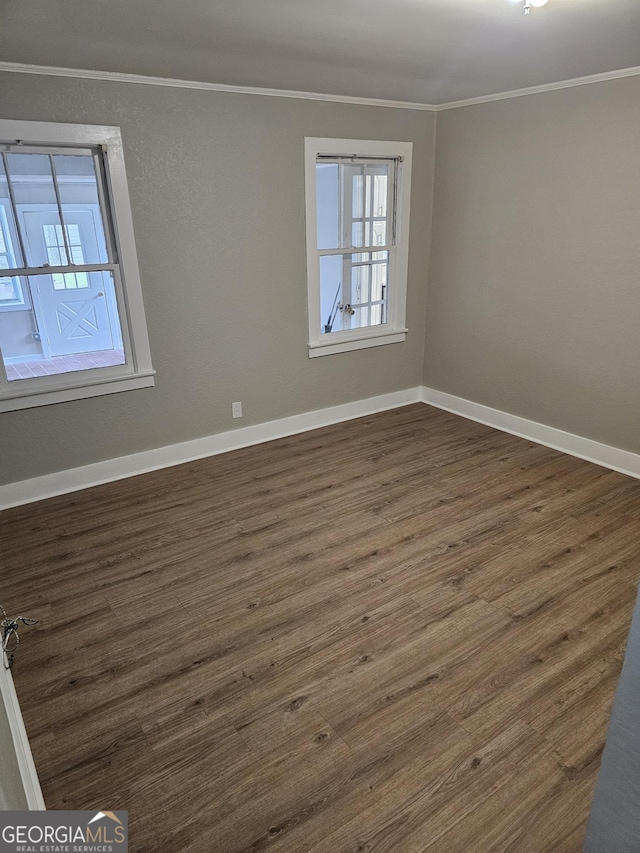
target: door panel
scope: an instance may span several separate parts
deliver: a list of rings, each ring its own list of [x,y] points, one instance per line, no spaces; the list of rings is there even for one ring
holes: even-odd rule
[[[30,280],[34,291],[34,306],[45,357],[109,350],[122,345],[111,276],[100,272],[84,273],[80,272],[32,276]],[[53,265],[67,264],[67,256],[62,228],[56,208],[44,210],[40,204],[35,210],[26,205],[19,210],[31,255]],[[100,211],[91,209],[71,210],[67,207],[65,213],[67,244],[74,263],[100,263],[96,228]]]
[[[113,348],[113,340],[104,290],[100,290],[103,277],[102,273],[91,273],[87,275],[87,287],[80,289],[57,291],[53,285],[54,276],[37,276],[36,283],[39,303],[43,322],[44,330],[49,356],[109,350]]]

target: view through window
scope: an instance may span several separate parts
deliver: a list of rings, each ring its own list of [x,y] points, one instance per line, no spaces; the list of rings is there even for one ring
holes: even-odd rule
[[[316,166],[317,200],[317,243],[320,254],[321,334],[329,334],[334,331],[379,325],[386,322],[388,289],[389,251],[393,243],[394,179],[395,162],[354,161],[346,162],[319,161]]]
[[[91,149],[48,150],[30,149],[25,146],[7,146],[0,157],[0,266],[4,274],[0,279],[0,343],[7,381],[11,384],[34,378],[124,364],[125,356],[116,286],[115,252],[111,241],[102,193],[99,152]]]

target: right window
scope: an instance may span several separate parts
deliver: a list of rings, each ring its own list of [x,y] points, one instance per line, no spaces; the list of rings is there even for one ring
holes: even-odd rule
[[[405,316],[407,275],[411,163],[412,143],[310,138],[306,138],[306,197],[309,316],[309,357],[403,341],[406,337]]]

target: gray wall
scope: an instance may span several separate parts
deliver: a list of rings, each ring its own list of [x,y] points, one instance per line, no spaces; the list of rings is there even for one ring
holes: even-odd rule
[[[419,385],[422,375],[434,151],[435,115],[428,112],[73,79],[4,73],[0,75],[0,113],[5,118],[119,125],[122,130],[152,355],[157,374],[156,387],[1,415],[0,482],[7,483],[215,433]],[[306,274],[304,240],[303,138],[309,136],[406,140],[414,143],[408,306],[407,342],[310,360],[307,356]],[[243,401],[243,420],[231,420],[231,401]]]
[[[640,78],[634,77],[440,112],[437,116],[435,192],[433,186],[435,115],[425,112],[5,73],[0,74],[0,112],[7,118],[116,124],[122,127],[152,352],[158,373],[156,387],[1,416],[0,482],[9,482],[426,383],[447,392],[635,452],[640,452],[639,331],[640,327],[640,182],[637,178]],[[415,143],[408,309],[409,335],[406,343],[309,360],[307,356],[303,188],[303,139],[304,135],[409,140]],[[230,403],[242,400],[245,418],[232,421]]]
[[[640,112],[640,76],[446,111],[438,114],[433,242],[429,284],[424,380],[427,386],[635,452],[640,452],[640,185],[639,168]]]

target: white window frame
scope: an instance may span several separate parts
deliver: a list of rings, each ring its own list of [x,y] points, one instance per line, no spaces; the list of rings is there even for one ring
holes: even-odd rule
[[[118,302],[126,364],[12,381],[7,380],[4,364],[0,358],[0,413],[153,386],[155,372],[152,366],[125,168],[121,133],[119,127],[23,121],[0,120],[0,144],[25,143],[47,147],[64,146],[83,148],[99,146],[103,152],[107,195],[106,206],[112,221],[117,260],[121,275],[122,287]]]
[[[405,341],[408,330],[406,326],[406,306],[412,151],[412,142],[380,141],[305,137],[305,185],[307,276],[309,334],[309,358]],[[317,244],[316,164],[319,156],[354,157],[386,158],[396,160],[395,243],[390,253],[387,313],[387,323],[362,328],[321,333],[320,298],[320,256]]]

